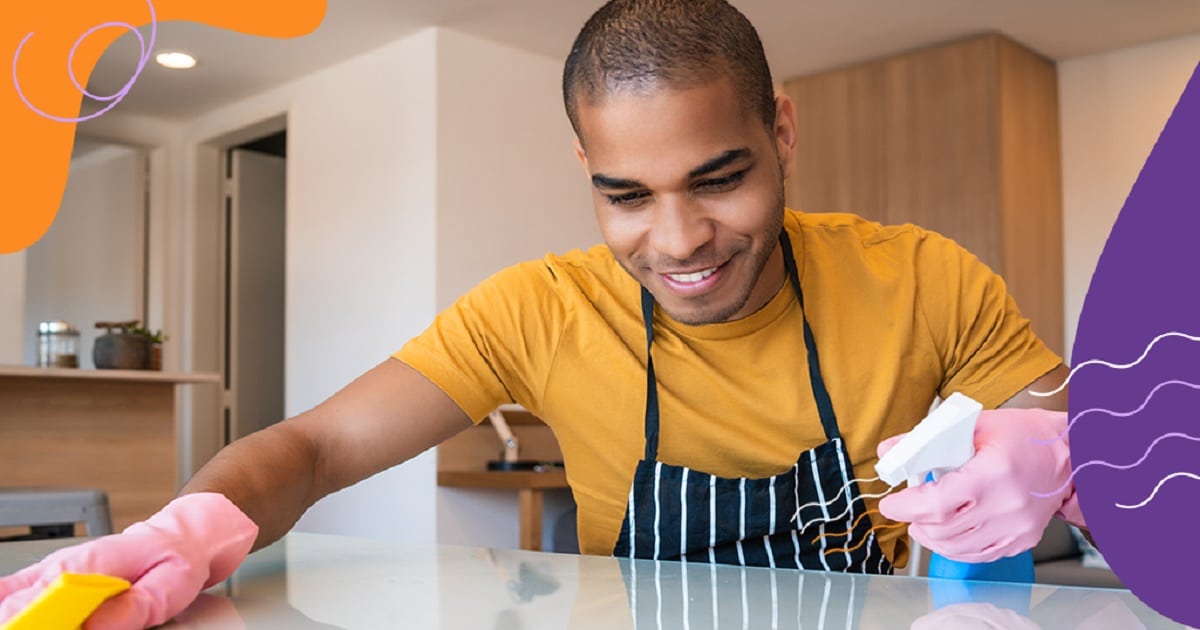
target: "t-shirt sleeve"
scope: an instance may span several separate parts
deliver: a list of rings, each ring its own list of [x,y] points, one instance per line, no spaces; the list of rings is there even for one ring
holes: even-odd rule
[[[998,407],[1033,382],[1059,365],[1063,361],[1035,335],[1027,318],[1021,314],[1003,279],[975,256],[950,239],[932,232],[919,231],[916,246],[918,305],[926,321],[944,369],[939,394],[943,399],[956,391],[972,397],[988,408]]]
[[[519,264],[501,271],[478,285],[437,316],[430,327],[404,345],[393,357],[411,366],[443,390],[476,423],[501,404],[515,402],[536,410],[543,393],[547,373],[566,319],[565,310],[556,290],[556,277],[548,263],[537,261]]]

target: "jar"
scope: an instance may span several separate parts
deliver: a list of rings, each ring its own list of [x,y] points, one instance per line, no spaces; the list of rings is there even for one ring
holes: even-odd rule
[[[79,363],[78,356],[78,349],[80,341],[80,331],[69,323],[64,321],[40,322],[38,329],[38,367],[78,368]]]

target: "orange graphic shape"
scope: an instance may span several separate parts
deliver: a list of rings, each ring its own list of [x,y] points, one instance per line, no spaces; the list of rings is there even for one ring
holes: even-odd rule
[[[22,101],[13,82],[13,61],[19,46],[29,33],[17,63],[17,77],[25,97],[43,112],[65,118],[78,117],[83,98],[72,82],[67,70],[68,54],[78,38],[92,28],[110,22],[124,22],[140,28],[151,23],[148,0],[63,0],[51,3],[34,0],[6,0],[0,4],[0,138],[4,139],[5,150],[0,157],[0,188],[5,192],[0,201],[0,254],[21,251],[36,242],[49,229],[58,210],[66,184],[76,124],[55,121],[37,114]],[[182,19],[247,34],[279,38],[299,37],[315,30],[324,18],[327,0],[152,0],[157,23]],[[76,78],[84,87],[103,52],[128,29],[109,26],[92,34],[79,45],[72,62]],[[148,29],[141,30],[149,45]],[[160,39],[155,46],[168,45]]]

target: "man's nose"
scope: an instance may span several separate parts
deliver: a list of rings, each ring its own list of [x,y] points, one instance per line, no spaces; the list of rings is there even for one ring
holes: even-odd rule
[[[650,236],[650,245],[658,255],[680,261],[686,261],[713,238],[714,229],[711,221],[696,204],[682,195],[666,195],[661,198],[655,209]]]

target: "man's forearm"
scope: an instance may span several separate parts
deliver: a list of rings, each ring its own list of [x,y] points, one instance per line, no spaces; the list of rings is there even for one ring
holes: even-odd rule
[[[254,546],[255,551],[277,540],[287,533],[305,511],[325,493],[318,482],[318,453],[312,442],[284,422],[242,438],[224,448],[185,485],[180,494],[215,492],[225,495],[259,526],[259,534]]]

